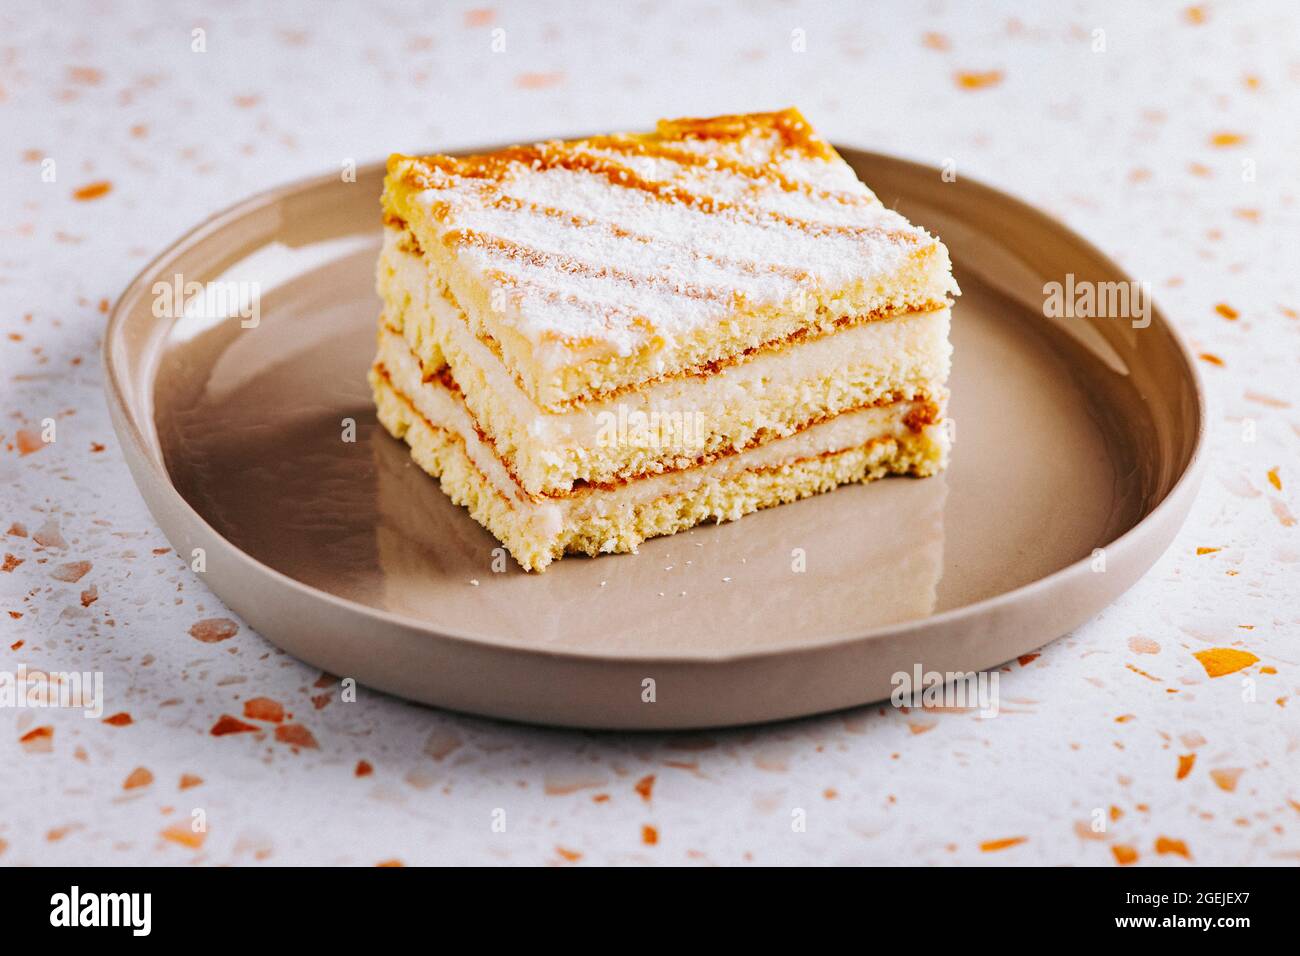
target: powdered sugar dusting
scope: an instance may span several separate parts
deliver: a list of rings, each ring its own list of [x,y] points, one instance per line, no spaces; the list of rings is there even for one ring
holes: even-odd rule
[[[502,290],[503,319],[534,341],[549,339],[602,343],[624,355],[636,350],[651,334],[668,339],[724,322],[740,308],[802,306],[862,281],[885,283],[915,255],[938,241],[882,205],[826,143],[815,136],[796,111],[662,124],[654,137],[613,136],[569,143],[544,143],[461,160],[433,156],[407,165],[402,174],[424,188],[418,197],[462,266],[490,290]]]

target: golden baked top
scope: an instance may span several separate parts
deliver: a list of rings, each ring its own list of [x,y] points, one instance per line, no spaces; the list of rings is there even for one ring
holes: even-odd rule
[[[848,316],[876,316],[942,305],[955,291],[946,250],[939,241],[884,206],[796,110],[660,122],[655,132],[523,145],[477,156],[390,156],[383,201],[387,224],[405,230],[481,336],[492,340],[499,354],[535,398],[545,403],[637,381],[724,356]]]

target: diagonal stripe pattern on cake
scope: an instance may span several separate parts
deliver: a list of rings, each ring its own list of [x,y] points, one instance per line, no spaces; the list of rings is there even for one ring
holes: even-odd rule
[[[383,196],[385,237],[376,277],[383,304],[371,380],[380,420],[452,499],[502,542],[524,569],[540,570],[566,553],[633,552],[643,540],[890,474],[932,475],[947,463],[946,409],[951,296],[958,294],[944,244],[884,206],[795,109],[772,113],[660,121],[655,132],[521,146],[470,158],[391,156]]]

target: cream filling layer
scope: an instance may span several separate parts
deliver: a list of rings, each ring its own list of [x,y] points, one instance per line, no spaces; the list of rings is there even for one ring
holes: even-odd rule
[[[424,381],[419,361],[400,337],[383,329],[377,358],[394,388],[430,424],[459,435],[474,466],[492,486],[544,536],[559,537],[565,528],[587,516],[621,511],[667,496],[691,491],[704,483],[752,470],[774,468],[790,462],[862,446],[877,439],[916,439],[916,434],[905,422],[907,415],[921,403],[906,401],[847,412],[795,434],[685,470],[647,476],[611,487],[589,486],[557,497],[531,496],[519,487],[490,444],[479,437],[479,430],[460,396],[436,380]],[[939,424],[924,427],[925,438],[946,450],[946,434]]]
[[[642,416],[664,421],[688,420],[704,414],[703,428],[709,428],[710,409],[742,409],[761,401],[763,393],[833,378],[878,379],[894,391],[916,395],[938,393],[949,374],[952,348],[948,340],[951,314],[948,308],[867,322],[725,366],[714,374],[677,376],[560,411],[543,410],[523,391],[493,351],[471,332],[464,314],[447,293],[445,285],[432,275],[421,257],[397,248],[402,233],[389,229],[383,255],[401,291],[408,295],[416,309],[426,310],[437,328],[436,338],[444,338],[450,348],[462,354],[483,377],[494,399],[503,402],[520,433],[540,445],[589,448],[598,444],[612,421],[623,421]]]

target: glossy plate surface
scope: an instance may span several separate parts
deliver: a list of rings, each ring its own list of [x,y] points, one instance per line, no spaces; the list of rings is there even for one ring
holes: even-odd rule
[[[1203,415],[1200,387],[1186,351],[1157,310],[1144,328],[1125,318],[1044,318],[1044,282],[1128,282],[1112,263],[1062,226],[1015,200],[968,180],[945,184],[936,169],[846,148],[841,153],[884,201],[945,239],[964,293],[954,309],[951,417],[957,432],[952,464],[941,478],[878,481],[644,544],[637,555],[565,558],[540,575],[494,571],[495,540],[449,501],[375,422],[365,377],[374,349],[381,165],[362,169],[354,183],[320,179],[255,197],[201,225],[144,270],[114,309],[105,345],[110,405],[134,475],[160,525],[183,555],[204,548],[207,584],[269,640],[334,674],[427,703],[507,718],[590,727],[700,727],[768,720],[861,704],[888,696],[895,671],[985,669],[1042,645],[1090,618],[1131,585],[1165,549],[1190,506],[1198,478]],[[159,319],[155,283],[217,283],[227,299]],[[238,298],[257,289],[260,299],[256,326],[237,315]]]

